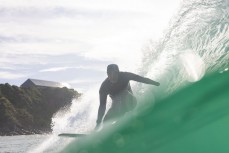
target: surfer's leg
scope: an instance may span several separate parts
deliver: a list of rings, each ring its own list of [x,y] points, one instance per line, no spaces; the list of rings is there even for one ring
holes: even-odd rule
[[[103,122],[111,121],[112,120],[116,118],[116,114],[114,109],[110,108],[106,114],[103,120]]]
[[[112,98],[112,105],[111,107],[106,114],[103,120],[103,121],[114,120],[121,115],[123,114],[121,114],[122,112],[120,104],[121,106],[121,99],[122,101],[120,94],[119,94],[115,96],[110,97]]]
[[[112,97],[112,105],[111,107],[106,114],[103,120],[103,122],[110,121],[114,120],[123,115],[127,112],[131,111],[132,110],[136,107],[137,103],[137,99],[136,98],[132,93],[127,90],[123,90],[123,91],[118,94],[119,95],[113,96]]]
[[[136,98],[133,94],[134,93],[132,93],[127,90],[126,90],[122,93],[123,95],[122,106],[125,110],[123,111],[127,112],[132,110],[136,107],[137,103],[137,99]]]

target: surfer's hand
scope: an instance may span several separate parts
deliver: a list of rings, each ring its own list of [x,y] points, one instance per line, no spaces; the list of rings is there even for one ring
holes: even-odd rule
[[[152,83],[152,85],[159,86],[160,84],[160,83],[155,81],[155,82]]]
[[[158,82],[157,81],[155,85],[158,86],[161,84]]]

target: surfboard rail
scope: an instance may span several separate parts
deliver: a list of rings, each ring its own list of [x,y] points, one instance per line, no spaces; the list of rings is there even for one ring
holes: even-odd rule
[[[65,137],[84,137],[88,135],[89,134],[75,133],[60,133],[62,134],[58,134],[58,136]]]

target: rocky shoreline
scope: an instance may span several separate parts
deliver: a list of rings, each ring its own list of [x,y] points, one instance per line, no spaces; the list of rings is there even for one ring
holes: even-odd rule
[[[0,136],[8,136],[23,135],[27,135],[42,134],[49,134],[53,131],[50,129],[51,130],[43,129],[26,129],[18,127],[14,127],[16,128],[12,130],[11,129],[5,128],[0,129]]]
[[[59,110],[70,106],[73,99],[76,99],[82,95],[73,89],[69,89],[65,87],[61,88],[42,87],[22,88],[16,86],[12,86],[8,84],[0,84],[0,136],[24,135],[39,134],[47,134],[52,132],[51,126],[52,122],[52,118],[54,114],[58,112]]]

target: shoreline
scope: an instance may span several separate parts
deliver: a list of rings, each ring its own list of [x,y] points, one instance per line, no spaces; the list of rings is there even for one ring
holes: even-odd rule
[[[52,133],[52,130],[49,130],[45,129],[47,130],[35,129],[23,129],[25,128],[21,129],[17,128],[15,130],[11,131],[9,129],[6,131],[4,131],[0,130],[0,136],[12,136],[25,135],[29,135],[44,134],[48,134]]]

